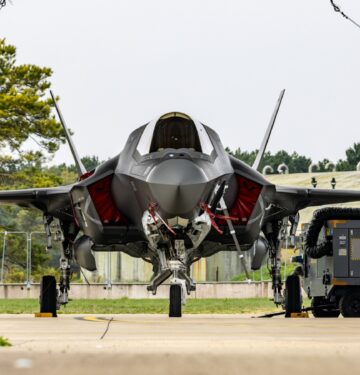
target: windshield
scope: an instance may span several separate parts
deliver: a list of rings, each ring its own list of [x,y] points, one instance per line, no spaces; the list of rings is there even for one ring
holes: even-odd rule
[[[195,124],[191,120],[180,117],[174,117],[162,118],[158,121],[155,127],[151,144],[150,152],[160,151],[167,148],[172,148],[176,149],[183,148],[189,148],[199,152],[202,152],[199,138]]]
[[[176,112],[172,112],[161,117],[156,121],[150,122],[146,127],[139,141],[137,148],[141,155],[159,151],[170,148],[175,149],[185,148],[210,155],[213,149],[213,147],[209,137],[205,129],[201,123],[184,114]]]

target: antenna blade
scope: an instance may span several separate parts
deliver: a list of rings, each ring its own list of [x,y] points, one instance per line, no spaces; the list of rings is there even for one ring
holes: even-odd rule
[[[79,176],[81,176],[87,172],[87,171],[82,162],[76,149],[72,139],[69,131],[67,127],[64,119],[62,115],[54,94],[53,93],[50,89],[50,93],[55,106],[56,111],[58,115],[60,122],[62,125],[65,132],[65,135],[69,145],[72,154],[74,159]]]
[[[252,167],[256,170],[259,170],[259,167],[266,149],[274,124],[282,102],[283,97],[285,93],[285,89],[281,91],[281,92],[277,102],[269,124],[264,137],[257,155],[253,165]]]

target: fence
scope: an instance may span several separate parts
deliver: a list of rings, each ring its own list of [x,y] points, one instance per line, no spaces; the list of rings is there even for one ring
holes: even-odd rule
[[[135,259],[123,253],[102,252],[95,254],[97,263],[98,271],[94,273],[83,271],[84,276],[76,280],[81,283],[98,284],[105,285],[106,289],[110,289],[114,283],[125,282],[125,283],[142,282],[146,282],[150,279],[152,272],[152,266],[140,259]],[[30,232],[6,231],[0,233],[3,237],[1,258],[0,279],[0,284],[11,284],[6,276],[12,266],[11,262],[8,257],[9,253],[14,249],[9,248],[9,239],[13,237],[22,238],[22,242],[17,241],[17,244],[25,247],[20,249],[24,258],[26,254],[26,261],[22,270],[24,273],[24,280],[16,280],[30,289],[34,282],[32,272],[33,245],[35,236],[37,236],[37,244],[41,243],[41,247],[46,248],[46,236],[44,232],[36,231]],[[211,257],[201,260],[193,265],[191,271],[191,275],[196,282],[227,282],[232,280],[234,276],[238,275],[241,269],[239,259],[236,252],[220,252]],[[263,282],[269,281],[269,276],[265,265],[259,271],[251,272],[252,281]],[[283,274],[284,280],[289,270],[289,256],[283,258]],[[59,254],[55,248],[51,256],[54,269],[57,269]],[[246,260],[249,268],[253,254],[250,250],[246,255]]]
[[[21,235],[25,236],[26,245],[24,249],[26,253],[26,278],[25,283],[28,288],[30,287],[32,280],[31,269],[32,271],[32,248],[33,236],[41,234],[41,235],[45,235],[45,232],[34,231],[32,232],[10,231],[0,232],[0,234],[3,235],[3,241],[1,261],[0,278],[0,282],[4,285],[5,277],[5,260],[7,244],[7,237],[15,235]]]

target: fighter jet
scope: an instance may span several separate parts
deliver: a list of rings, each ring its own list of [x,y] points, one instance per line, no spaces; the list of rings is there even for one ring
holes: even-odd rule
[[[71,185],[51,188],[39,188],[0,192],[0,203],[37,208],[43,212],[49,248],[51,244],[51,223],[56,223],[61,234],[60,277],[58,290],[54,277],[44,276],[42,282],[41,311],[49,311],[56,315],[56,309],[68,302],[68,292],[70,288],[70,263],[75,262],[88,271],[96,270],[94,251],[119,251],[153,264],[153,275],[147,289],[155,294],[159,285],[169,279],[170,287],[169,317],[179,317],[187,295],[197,287],[190,276],[190,266],[203,257],[208,257],[220,251],[237,251],[245,269],[244,252],[254,249],[252,268],[258,269],[267,255],[270,261],[275,304],[283,303],[280,254],[284,233],[290,221],[294,234],[300,210],[306,207],[360,200],[360,191],[309,189],[305,188],[276,186],[268,181],[258,170],[279,110],[285,90],[280,94],[253,167],[227,154],[217,133],[208,126],[186,114],[178,112],[169,112],[134,130],[130,135],[121,153],[90,171],[85,169],[74,145],[55,98],[51,93],[77,167],[79,177],[77,182]]]

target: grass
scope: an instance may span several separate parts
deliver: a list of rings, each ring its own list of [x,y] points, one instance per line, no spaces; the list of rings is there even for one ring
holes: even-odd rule
[[[121,298],[123,299],[112,300],[86,299],[70,301],[68,305],[59,311],[60,314],[163,314],[168,314],[168,300],[164,299],[135,299]],[[184,314],[222,314],[245,313],[263,313],[281,311],[281,309],[276,307],[273,302],[266,298],[245,298],[243,299],[188,299],[186,304],[183,308]],[[0,301],[0,314],[11,314],[34,313],[39,311],[39,304],[37,299],[4,299]]]
[[[251,277],[252,281],[271,280],[271,278],[267,265],[262,265],[262,270],[252,271],[251,272]],[[295,268],[298,267],[298,264],[292,263],[288,263],[286,267],[286,271],[285,278],[294,272]],[[244,273],[240,273],[240,274],[233,277],[231,281],[246,281],[247,279],[246,274]],[[282,265],[281,275],[284,277],[284,265]],[[261,271],[262,273],[262,278],[261,275]]]
[[[12,346],[11,344],[8,340],[8,339],[2,336],[0,336],[0,347],[8,347]]]

